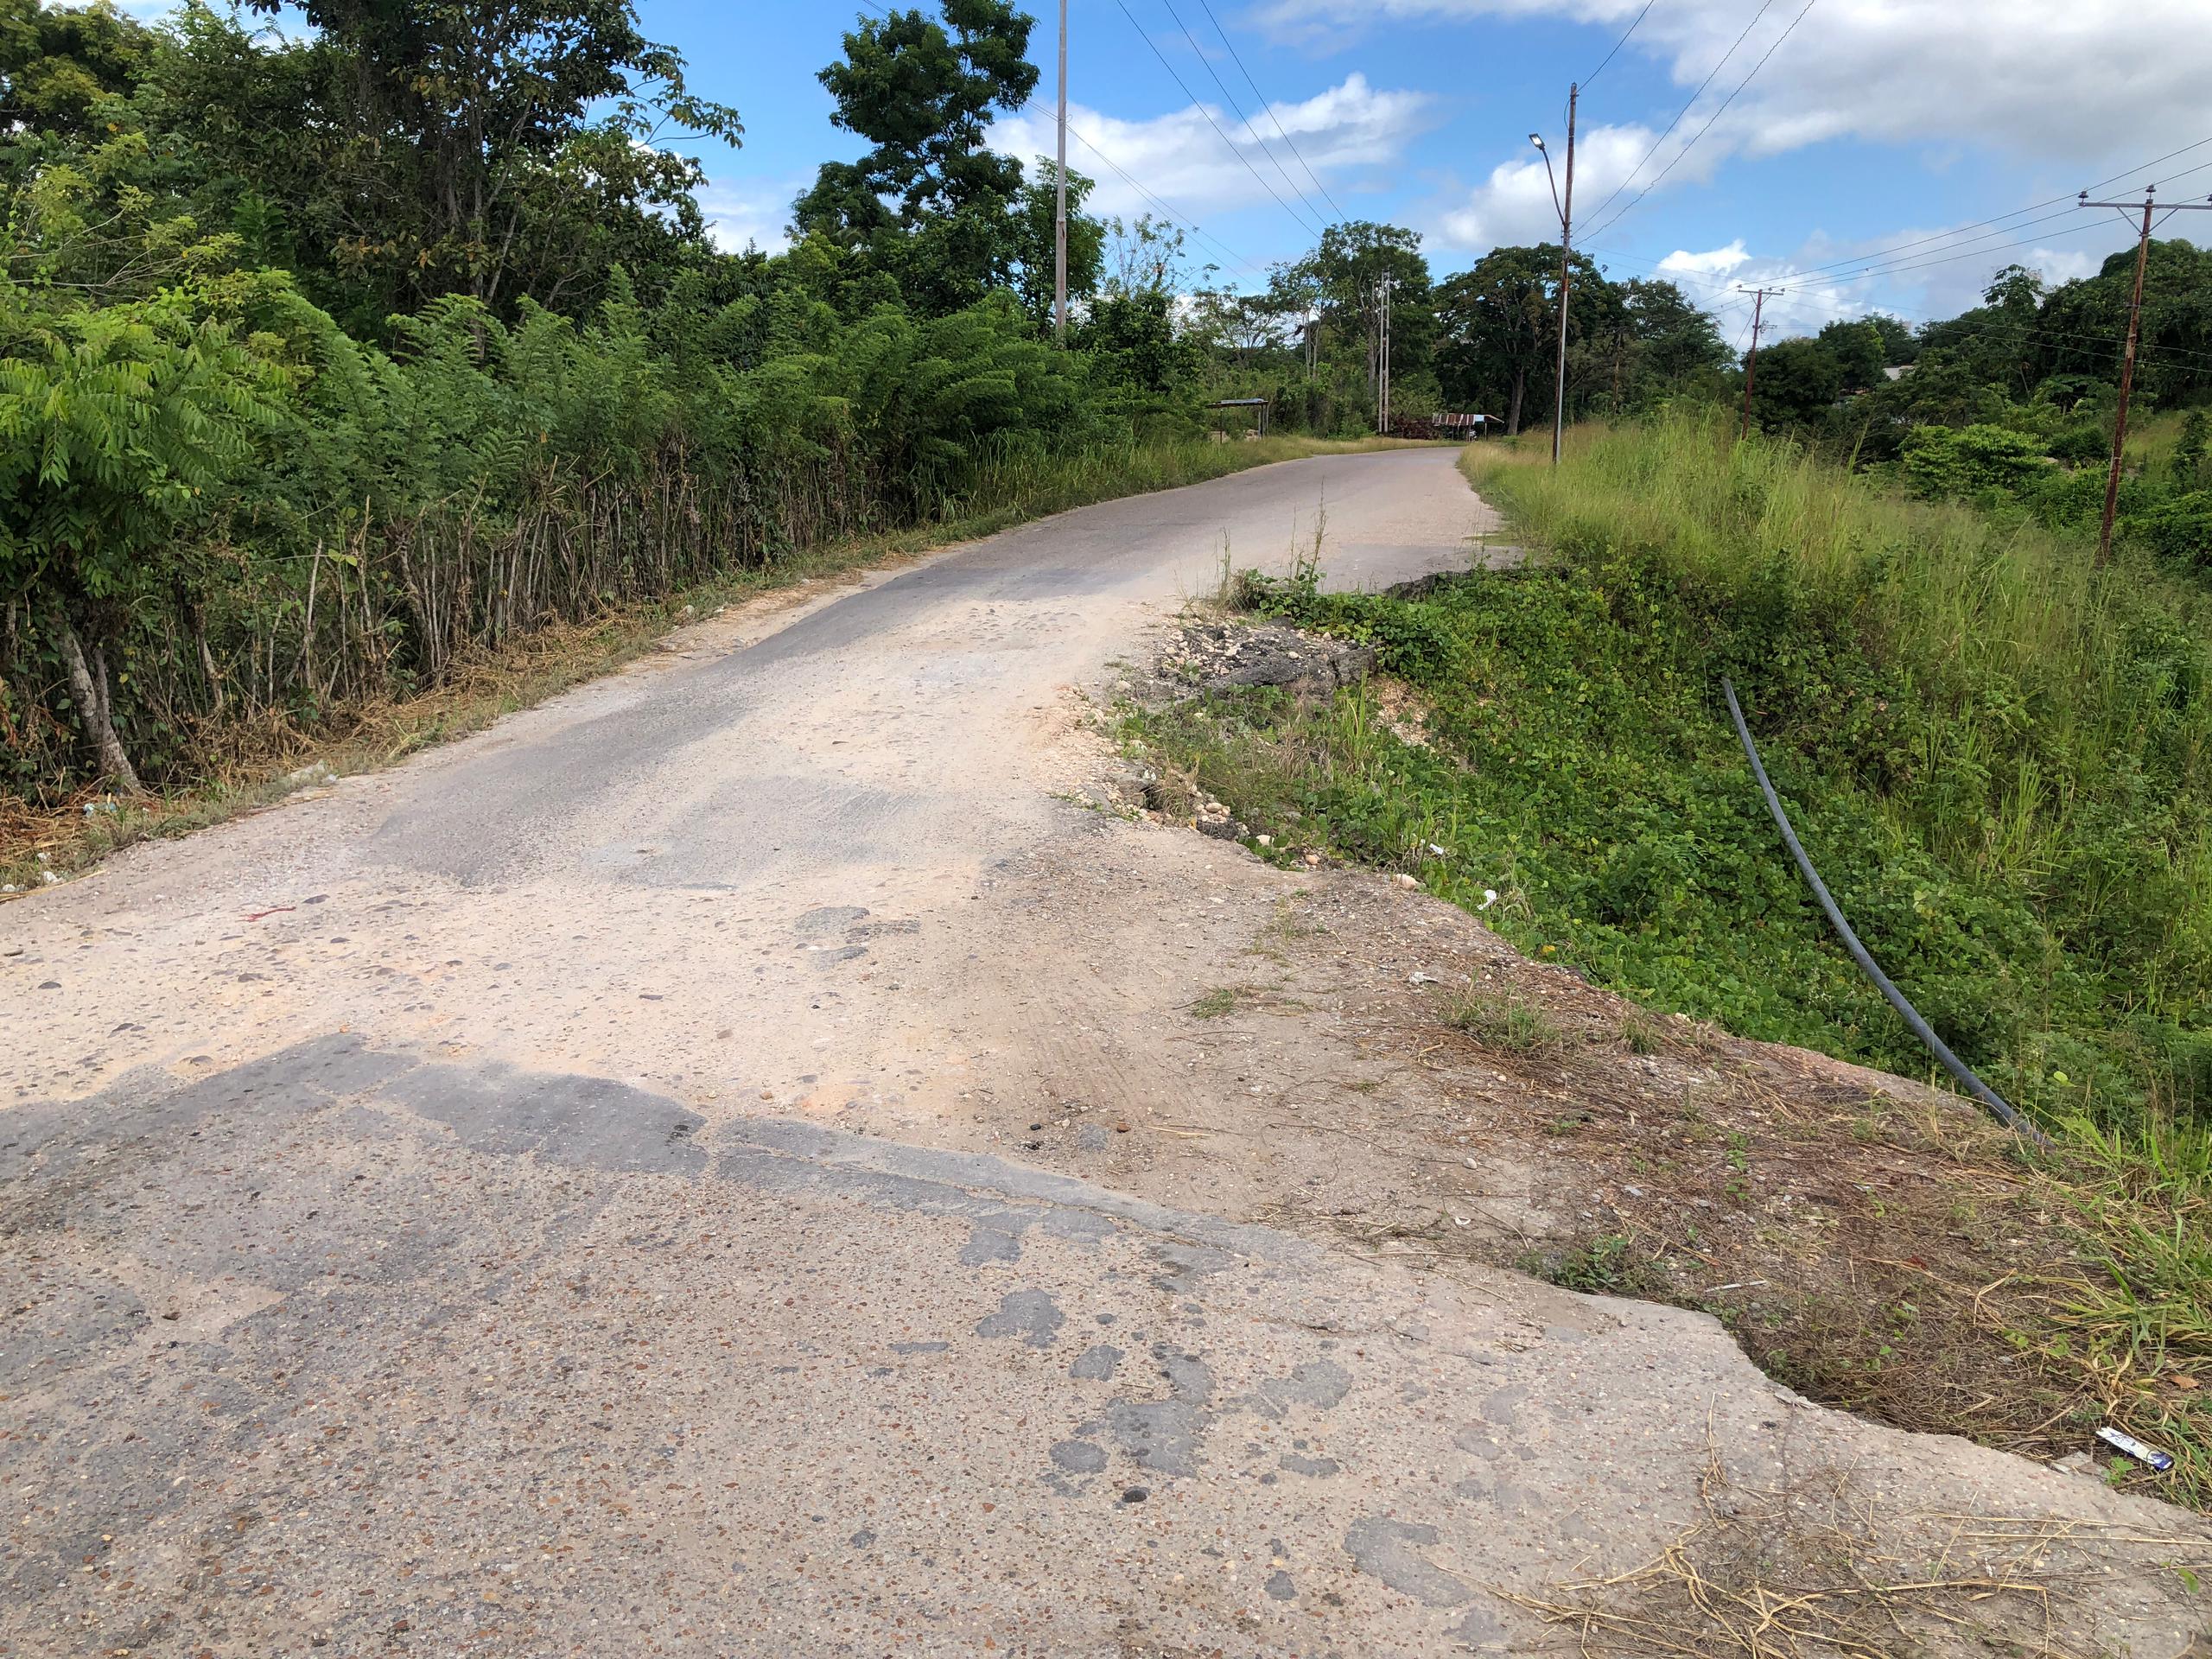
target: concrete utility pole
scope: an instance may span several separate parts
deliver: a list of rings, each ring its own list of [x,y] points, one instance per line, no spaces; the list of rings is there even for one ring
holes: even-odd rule
[[[1746,364],[1746,377],[1739,428],[1739,442],[1748,435],[1748,424],[1759,338],[1762,324],[1764,298],[1770,296],[1779,296],[1787,290],[1759,289],[1754,291],[1755,310],[1751,330],[1751,347]],[[1738,292],[1745,291],[1738,285]]]
[[[1059,0],[1058,61],[1058,136],[1055,226],[1055,288],[1054,328],[1056,342],[1064,343],[1067,308],[1067,216],[1066,205],[1067,98],[1067,0]]]
[[[2147,187],[2140,207],[2139,245],[2128,326],[2123,353],[2117,413],[2095,559],[2098,569],[2108,563],[2123,456],[2133,377],[2139,346],[2140,311],[2152,224],[2155,186]],[[2076,197],[2081,207],[2113,207],[2132,219],[2139,204],[2088,201],[2085,189]],[[2167,208],[2167,217],[2178,211],[2212,209],[2212,198],[2204,202],[2175,203]]]
[[[1579,85],[1571,84],[1568,108],[1567,145],[1564,200],[1560,207],[1562,253],[1560,286],[1554,423],[1552,448],[1552,465],[1555,467],[1560,462],[1563,436],[1565,387],[1571,274],[1571,221],[1574,168],[1576,118]]]
[[[1378,279],[1377,289],[1376,340],[1377,344],[1376,382],[1378,435],[1388,435],[1389,429],[1390,363],[1390,292],[1393,278],[1386,272]]]

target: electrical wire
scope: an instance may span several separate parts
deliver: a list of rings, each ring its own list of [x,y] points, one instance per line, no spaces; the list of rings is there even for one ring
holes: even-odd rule
[[[1728,709],[1768,809],[1799,869],[1852,958],[1955,1081],[2009,1128],[2047,1150],[2050,1143],[2036,1125],[1999,1096],[1940,1039],[1900,989],[1878,966],[1852,929],[1802,846],[1763,764],[1743,715],[1732,679],[1724,675],[1721,682]]]
[[[1617,40],[1596,67],[1585,76],[1580,85],[1586,91],[1609,64],[1649,12],[1656,0],[1645,0],[1645,3],[1620,37]]]
[[[1253,165],[1248,156],[1237,148],[1177,71],[1153,38],[1138,22],[1124,0],[1116,0],[1116,5],[1196,109],[1224,143],[1268,194],[1308,232],[1318,237],[1320,232],[1279,194]]]
[[[1262,277],[1268,274],[1266,268],[1228,246],[1217,237],[1204,230],[1198,221],[1175,209],[1141,183],[1116,161],[1071,124],[1068,133],[1169,220],[1188,230],[1192,235],[1207,243],[1231,262]]]
[[[1592,231],[1591,234],[1599,234],[1639,204],[1679,164],[1751,82],[1818,2],[1807,0],[1805,5],[1729,95],[1653,180],[1638,191],[1637,194]]]
[[[1145,187],[1103,150],[1071,124],[1068,133],[1172,223],[1189,231],[1192,236],[1211,245],[1231,263],[1264,278],[1267,269],[1236,251],[1206,231],[1193,219],[1178,211]],[[891,13],[877,0],[857,0],[859,3],[888,22]],[[1037,108],[1034,99],[1015,113],[1030,113]]]
[[[1325,221],[1326,217],[1306,195],[1258,131],[1249,115],[1243,110],[1175,9],[1173,0],[1161,0],[1165,9],[1228,103],[1280,175],[1309,213]]]
[[[1637,175],[1686,116],[1776,1],[1764,0],[1757,13],[1680,110],[1625,178],[1593,212],[1592,217],[1602,214]]]
[[[1649,270],[1678,287],[1698,289],[1724,302],[1709,307],[1709,315],[1719,316],[1739,303],[1737,289],[1671,270],[1621,251],[1589,246],[1583,251]],[[2122,337],[2042,327],[2037,324],[1989,321],[1975,325],[1975,334],[2001,334],[2065,345],[2085,343],[2117,352],[2122,345]],[[1814,296],[1786,289],[1778,296],[1770,292],[1768,308],[1798,312],[1801,317],[1821,323],[1850,320],[1841,305],[1826,303]],[[2212,353],[2171,346],[2153,346],[2146,341],[2139,350],[2212,364]],[[1926,324],[1953,321],[1901,307],[1885,306],[1876,314]]]
[[[1335,200],[1304,156],[1275,114],[1274,105],[1262,92],[1207,0],[1198,1],[1248,83],[1284,142],[1321,195],[1336,213],[1339,222],[1348,222],[1351,218]]]

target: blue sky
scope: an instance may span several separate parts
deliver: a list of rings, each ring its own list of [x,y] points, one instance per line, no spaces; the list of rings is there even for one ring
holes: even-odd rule
[[[2154,166],[2160,155],[2212,137],[2212,33],[2199,0],[1071,0],[1071,84],[1072,167],[1099,178],[1098,207],[1127,215],[1164,205],[1205,232],[1191,245],[1238,285],[1312,245],[1313,226],[1343,212],[1417,228],[1439,275],[1466,266],[1490,245],[1553,238],[1557,224],[1531,130],[1562,153],[1567,84],[1586,77],[1636,23],[1582,99],[1576,193],[1577,239],[1617,277],[1665,270],[1734,323],[1737,283],[1786,288],[1769,313],[1789,331],[1878,306],[1912,316],[1947,315],[1974,301],[1990,270],[2013,258],[2069,277],[2132,239],[2113,214],[2073,213],[2061,198],[2118,174],[2101,196],[2164,178],[2168,198],[2212,194],[2212,142]],[[789,202],[823,158],[855,153],[816,77],[861,12],[853,2],[741,8],[700,0],[642,0],[646,32],[685,53],[700,90],[739,106],[747,130],[741,150],[707,147],[708,209],[725,242],[778,245]],[[1038,3],[1031,57],[1046,70],[1032,111],[995,129],[995,145],[1027,156],[1051,146],[1052,14]]]

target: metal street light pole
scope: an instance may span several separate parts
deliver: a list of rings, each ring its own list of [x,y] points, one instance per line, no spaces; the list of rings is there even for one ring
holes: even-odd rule
[[[1562,201],[1556,179],[1553,176],[1548,151],[1540,135],[1531,133],[1531,141],[1543,156],[1561,228],[1561,259],[1560,282],[1554,416],[1551,461],[1555,467],[1560,461],[1564,423],[1564,401],[1571,279],[1571,221],[1579,84],[1571,84],[1567,113],[1567,145],[1565,196]]]

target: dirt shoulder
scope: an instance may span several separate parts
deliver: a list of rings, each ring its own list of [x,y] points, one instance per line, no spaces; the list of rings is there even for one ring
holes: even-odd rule
[[[1666,1301],[1713,1314],[1769,1374],[1809,1397],[1911,1430],[1955,1434],[2201,1506],[2209,1496],[2200,1396],[2212,1383],[2212,1344],[2149,1338],[2148,1300],[2189,1293],[2165,1281],[2173,1255],[2157,1242],[2190,1224],[2092,1141],[2037,1157],[1961,1097],[1797,1049],[1742,1040],[1714,1027],[1653,1014],[1564,968],[1528,959],[1471,914],[1422,891],[1428,873],[1356,871],[1281,841],[1248,853],[1297,873],[1233,971],[1189,1008],[1181,1042],[1269,1069],[1249,1111],[1193,1127],[1211,1137],[1259,1137],[1287,1166],[1302,1142],[1332,1173],[1284,1181],[1262,1205],[1267,1219],[1442,1266],[1458,1258],[1524,1269],[1577,1289]],[[1247,832],[1232,786],[1224,811],[1165,751],[1141,747],[1138,804],[1170,834]],[[1388,679],[1370,683],[1344,719],[1375,719],[1421,742],[1419,695]],[[2126,1427],[2181,1460],[2163,1478],[2113,1454],[2096,1430]],[[1304,1077],[1317,1020],[1366,1064]],[[1235,741],[1209,753],[1211,775],[1236,779]]]

